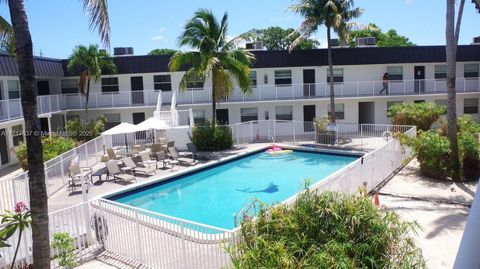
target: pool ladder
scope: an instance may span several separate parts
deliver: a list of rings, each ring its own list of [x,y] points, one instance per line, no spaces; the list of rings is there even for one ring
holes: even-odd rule
[[[235,227],[236,227],[240,226],[242,221],[244,220],[248,220],[253,219],[258,212],[262,204],[263,203],[259,200],[253,197],[252,201],[247,203],[235,214],[234,219]]]

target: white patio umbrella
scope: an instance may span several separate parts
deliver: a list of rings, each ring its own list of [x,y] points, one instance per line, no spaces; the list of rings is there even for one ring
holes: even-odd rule
[[[118,125],[103,132],[102,131],[102,135],[111,135],[124,134],[125,138],[125,144],[127,152],[128,152],[128,148],[127,133],[134,133],[138,131],[140,131],[137,127],[137,125],[132,124],[123,122],[122,123]]]
[[[152,129],[158,130],[162,130],[170,128],[170,126],[163,120],[156,118],[152,117],[136,125],[137,131],[144,131]]]

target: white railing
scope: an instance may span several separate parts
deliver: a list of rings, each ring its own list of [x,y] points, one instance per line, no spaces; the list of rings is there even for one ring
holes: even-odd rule
[[[245,94],[238,88],[234,89],[229,97],[225,98],[222,102],[240,102],[284,100],[318,99],[330,97],[330,88],[328,83],[316,83],[314,84],[272,85],[259,85],[253,88],[250,93]],[[160,91],[146,90],[144,91],[123,91],[108,93],[90,93],[88,108],[129,107],[142,106],[155,106]],[[412,80],[390,81],[388,85],[388,95],[396,96],[403,95],[414,95],[447,93],[446,79],[426,79],[424,80]],[[39,114],[58,112],[64,110],[85,108],[85,98],[81,93],[37,96],[37,110]],[[386,95],[385,90],[381,95],[380,91],[384,88],[383,81],[357,81],[351,82],[335,83],[335,96],[339,98],[346,97],[357,97]],[[194,88],[178,92],[177,99],[177,104],[188,104],[211,103],[211,88]],[[20,99],[11,99],[7,100],[0,100],[0,121],[7,121],[23,117]],[[480,78],[457,78],[456,85],[457,93],[480,92]],[[172,91],[162,93],[164,100],[171,100]]]
[[[393,135],[398,132],[403,133],[412,128],[412,126],[391,125],[381,124],[359,124],[337,123],[336,128],[336,132],[328,133],[317,132],[314,122],[292,121],[259,120],[261,121],[253,121],[230,125],[233,135],[234,142],[237,144],[244,144],[260,142],[291,142],[295,143],[302,142],[311,142],[317,144],[322,144],[340,147],[350,147],[368,151],[382,146],[393,139]]]
[[[78,263],[92,259],[97,252],[103,249],[102,240],[98,235],[102,232],[101,228],[103,228],[101,221],[95,221],[97,215],[91,203],[82,203],[77,205],[54,212],[49,214],[49,220],[50,242],[52,242],[54,233],[65,232],[74,238],[74,245],[75,249],[73,253],[76,255]],[[32,244],[31,229],[27,229],[22,236],[16,262],[17,266],[25,262],[28,264],[32,262]],[[8,241],[11,247],[4,248],[0,248],[0,268],[9,268],[12,262],[18,238],[18,234],[14,234]],[[59,253],[52,249],[51,254],[52,261],[51,268],[61,268],[53,258]]]

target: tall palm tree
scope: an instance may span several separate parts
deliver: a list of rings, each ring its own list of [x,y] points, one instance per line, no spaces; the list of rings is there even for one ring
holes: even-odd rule
[[[461,179],[459,154],[458,149],[457,121],[456,110],[456,56],[461,22],[465,0],[461,0],[456,23],[455,22],[455,0],[447,0],[446,19],[446,53],[447,75],[447,134],[450,144],[450,161],[452,177],[455,181]]]
[[[12,55],[14,54],[14,48],[15,50],[14,44],[13,29],[9,22],[4,18],[0,15],[0,49],[1,49],[7,52]]]
[[[112,58],[105,50],[100,50],[98,45],[89,45],[88,47],[80,45],[75,48],[73,53],[70,58],[67,66],[70,71],[80,70],[79,90],[85,97],[85,121],[88,122],[88,107],[89,95],[91,79],[93,78],[96,83],[99,80],[103,72],[116,73],[117,69]]]
[[[10,15],[13,28],[16,58],[18,67],[21,95],[21,101],[25,124],[29,183],[29,191],[31,214],[32,220],[33,262],[35,269],[45,269],[50,268],[50,254],[48,215],[48,200],[46,188],[41,139],[41,130],[37,114],[37,105],[36,101],[37,93],[35,89],[35,79],[33,53],[32,49],[33,45],[29,29],[28,21],[23,0],[8,0]],[[109,26],[106,0],[83,0],[84,8],[90,15],[90,28],[98,28],[102,40],[108,47],[109,41]]]
[[[182,52],[177,52],[171,58],[169,64],[169,68],[172,72],[177,71],[183,66],[189,66],[185,74],[184,74],[180,83],[180,89],[184,91],[189,81],[194,81],[211,77],[212,81],[212,122],[216,123],[216,103],[223,97],[228,97],[234,86],[234,79],[237,81],[243,92],[249,92],[251,89],[250,70],[249,65],[253,62],[254,58],[253,54],[242,49],[238,49],[238,43],[248,38],[246,35],[241,35],[230,40],[227,40],[228,26],[228,16],[226,12],[219,23],[211,11],[200,8],[186,25],[184,31],[179,37],[179,46],[187,45],[196,51]]]
[[[362,10],[358,8],[354,8],[354,0],[299,0],[299,3],[289,7],[290,10],[303,16],[304,18],[299,28],[295,31],[301,35],[290,45],[290,50],[296,47],[303,40],[316,32],[321,25],[325,25],[327,32],[327,41],[329,70],[330,92],[330,102],[331,120],[334,124],[336,120],[335,111],[335,100],[333,66],[331,43],[331,33],[332,29],[338,35],[341,40],[347,40],[348,31],[355,25],[351,21],[352,19],[357,18],[362,14]]]

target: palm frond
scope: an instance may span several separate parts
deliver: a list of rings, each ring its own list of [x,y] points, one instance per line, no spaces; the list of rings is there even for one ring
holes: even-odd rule
[[[110,29],[108,9],[107,0],[83,0],[83,7],[85,12],[89,14],[90,18],[90,23],[89,27],[94,30],[97,29],[100,35],[102,43],[108,48],[110,45]]]
[[[170,59],[168,66],[170,71],[173,72],[178,71],[183,66],[196,66],[200,65],[201,61],[201,56],[199,52],[191,51],[193,52],[176,52]]]

